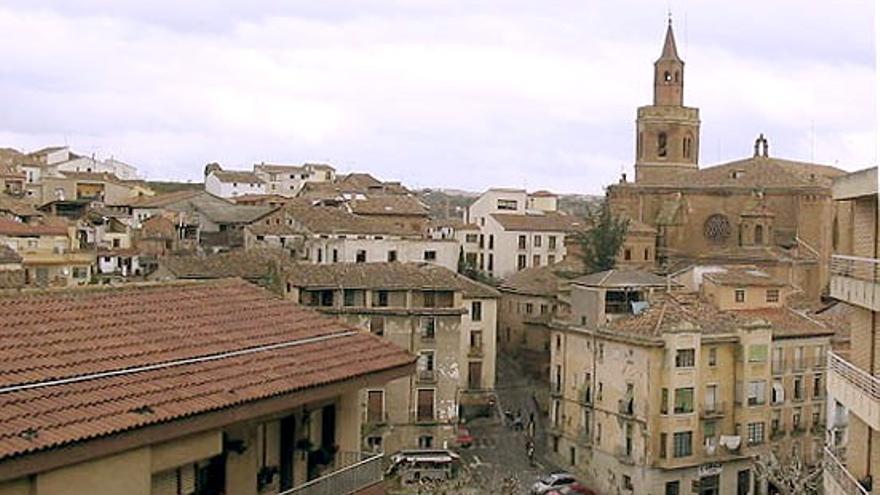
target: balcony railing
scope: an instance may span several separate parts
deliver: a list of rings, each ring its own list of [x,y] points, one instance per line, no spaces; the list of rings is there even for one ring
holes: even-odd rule
[[[348,494],[380,483],[383,479],[383,454],[344,453],[352,455],[337,455],[336,463],[334,471],[292,489],[279,493],[280,495],[333,494]]]
[[[828,365],[830,372],[841,378],[858,389],[863,393],[875,401],[880,401],[880,379],[856,367],[833,352],[829,352]]]
[[[723,402],[717,402],[712,403],[704,403],[701,408],[700,412],[700,416],[704,418],[715,418],[723,416],[726,409],[726,404]]]
[[[420,369],[417,373],[417,378],[420,383],[436,383],[436,374],[435,370]]]
[[[869,491],[864,488],[859,482],[846,468],[831,451],[827,446],[824,450],[824,474],[826,478],[826,484],[829,477],[836,484],[840,491],[848,495],[869,495]],[[833,491],[830,493],[837,493]]]
[[[880,260],[872,258],[864,258],[851,256],[833,255],[831,263],[831,272],[832,278],[830,286],[831,297],[875,311],[880,311]]]

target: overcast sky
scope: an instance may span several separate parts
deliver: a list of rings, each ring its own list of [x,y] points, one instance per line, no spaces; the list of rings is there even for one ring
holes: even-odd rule
[[[447,187],[481,190],[493,185],[551,189],[560,192],[598,193],[625,169],[632,175],[635,109],[652,99],[652,64],[660,53],[668,7],[672,10],[680,54],[685,60],[685,104],[700,107],[702,123],[701,165],[708,165],[748,156],[759,131],[769,136],[771,155],[831,164],[853,170],[876,164],[874,14],[871,0],[740,0],[735,2],[670,0],[466,1],[441,0],[259,1],[220,0],[80,1],[3,0],[0,6],[0,144],[25,150],[65,143],[79,153],[113,156],[137,166],[147,177],[200,180],[204,164],[215,160],[228,168],[247,168],[259,161],[282,163],[330,162],[341,171],[359,170],[417,187]]]

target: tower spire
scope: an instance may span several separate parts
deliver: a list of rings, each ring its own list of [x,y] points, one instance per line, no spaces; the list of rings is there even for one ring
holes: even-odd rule
[[[666,34],[663,49],[661,55],[660,60],[670,60],[681,61],[681,60],[678,54],[673,30],[671,12],[668,15],[668,22]]]

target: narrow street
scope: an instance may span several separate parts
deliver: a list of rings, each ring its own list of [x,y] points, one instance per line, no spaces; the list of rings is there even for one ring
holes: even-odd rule
[[[544,460],[545,444],[543,433],[543,419],[537,410],[532,398],[535,383],[520,371],[518,366],[509,357],[499,355],[497,364],[496,388],[499,401],[493,418],[483,418],[472,422],[469,427],[476,440],[473,447],[462,450],[463,460],[468,466],[482,477],[500,486],[502,481],[511,477],[517,479],[518,494],[525,494],[537,478],[556,469]],[[531,413],[535,420],[535,441],[536,452],[534,465],[530,464],[527,455],[528,430],[527,426]],[[514,415],[521,410],[524,424],[523,431],[515,431],[511,425],[505,424],[504,410],[510,410]]]

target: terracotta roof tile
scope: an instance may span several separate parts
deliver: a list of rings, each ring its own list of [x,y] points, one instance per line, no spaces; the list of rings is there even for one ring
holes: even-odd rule
[[[467,298],[499,298],[499,293],[493,288],[467,278],[441,266],[428,263],[417,263],[381,262],[379,263],[289,264],[285,269],[287,281],[298,287],[318,289],[323,288],[381,289],[393,290],[398,289],[459,290]]]
[[[254,172],[246,171],[216,170],[212,173],[216,178],[222,182],[231,183],[245,183],[262,184],[263,180],[257,176]]]
[[[33,236],[48,235],[63,236],[68,234],[68,228],[59,218],[52,221],[48,219],[44,222],[36,223],[23,223],[4,218],[0,218],[0,235],[15,236]]]
[[[136,285],[109,289],[87,289],[20,293],[0,297],[0,459],[206,412],[372,373],[411,365],[415,357],[385,341],[287,301],[237,278],[209,282]],[[162,363],[162,367],[102,376],[92,375]],[[63,379],[75,381],[55,385],[42,384],[30,389],[19,386]],[[247,350],[251,353],[228,356],[229,352]]]
[[[720,285],[729,286],[754,286],[777,287],[783,287],[788,284],[775,278],[754,266],[747,266],[726,266],[722,267],[722,271],[704,273],[703,277],[708,280]]]
[[[504,279],[499,288],[503,292],[512,292],[524,294],[543,296],[554,296],[559,292],[560,284],[568,283],[573,278],[583,273],[583,263],[569,256],[562,261],[551,265],[527,268]]]

